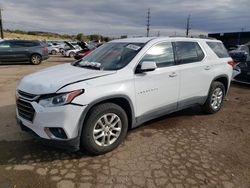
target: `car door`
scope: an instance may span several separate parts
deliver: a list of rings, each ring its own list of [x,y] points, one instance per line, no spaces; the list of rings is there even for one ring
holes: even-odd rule
[[[0,43],[0,62],[4,63],[5,61],[6,63],[9,62],[13,61],[15,57],[14,58],[12,47],[11,49],[10,42],[8,41],[4,41]]]
[[[181,108],[187,107],[196,103],[201,103],[205,100],[209,90],[211,82],[213,78],[213,65],[209,62],[205,56],[205,53],[197,42],[187,41],[179,41],[174,43],[178,67],[180,72],[180,90],[178,102],[178,107]]]
[[[28,60],[29,54],[29,46],[30,42],[28,41],[21,41],[15,40],[17,41],[12,41],[11,44],[12,49],[15,56],[14,62],[23,62]]]
[[[136,110],[136,116],[138,117],[138,121],[146,121],[154,118],[176,109],[179,89],[179,72],[178,68],[175,64],[172,43],[170,42],[163,42],[155,45],[150,48],[143,57],[137,67],[138,68],[142,62],[147,61],[152,61],[156,62],[157,68],[153,71],[141,73],[135,73],[134,82],[135,80]]]

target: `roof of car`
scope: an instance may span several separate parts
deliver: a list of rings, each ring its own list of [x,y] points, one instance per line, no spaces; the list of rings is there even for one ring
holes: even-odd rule
[[[181,40],[188,41],[203,41],[201,40],[206,41],[219,41],[215,39],[203,38],[195,38],[179,37],[136,37],[138,38],[133,38],[117,39],[110,42],[117,42],[134,43],[147,43],[147,42],[155,40],[158,41],[169,39]]]
[[[16,41],[21,42],[40,42],[37,40],[32,40],[18,39],[6,39],[1,41],[5,41],[10,42]]]
[[[130,38],[118,39],[110,41],[112,42],[118,42],[133,43],[145,43],[157,37],[137,37],[135,38]]]

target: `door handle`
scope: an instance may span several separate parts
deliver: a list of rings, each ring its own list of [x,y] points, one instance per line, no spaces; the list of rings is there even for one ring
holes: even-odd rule
[[[203,69],[208,70],[212,69],[211,68],[211,66],[207,66]]]
[[[168,76],[171,77],[176,77],[178,75],[174,72],[173,72]]]

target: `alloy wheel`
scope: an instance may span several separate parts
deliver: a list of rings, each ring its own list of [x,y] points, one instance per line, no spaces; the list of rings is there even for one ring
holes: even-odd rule
[[[122,123],[120,117],[113,113],[108,113],[106,114],[105,114],[98,119],[94,127],[93,132],[93,137],[96,144],[100,146],[108,146],[113,144],[118,138],[122,130]]]
[[[35,55],[33,56],[32,56],[31,60],[33,64],[38,64],[42,61],[41,60],[40,56],[36,55]]]
[[[217,110],[221,106],[223,98],[223,92],[221,88],[217,88],[213,91],[211,99],[211,103],[210,103],[212,108],[215,110]]]

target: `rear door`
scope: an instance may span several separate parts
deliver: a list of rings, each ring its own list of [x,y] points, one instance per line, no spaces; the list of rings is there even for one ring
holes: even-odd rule
[[[178,68],[175,64],[173,50],[171,42],[163,42],[154,45],[149,49],[141,60],[138,66],[144,61],[154,61],[157,65],[157,69],[153,71],[142,73],[136,73],[135,76],[136,103],[136,116],[142,119],[138,121],[146,121],[160,115],[164,114],[177,108],[177,102],[179,90],[179,73]]]
[[[196,103],[201,103],[205,100],[209,90],[211,82],[213,78],[213,68],[207,59],[205,53],[198,42],[186,41],[179,41],[174,43],[177,62],[179,68],[180,74],[180,91],[178,101],[178,107],[183,108],[189,106]]]

